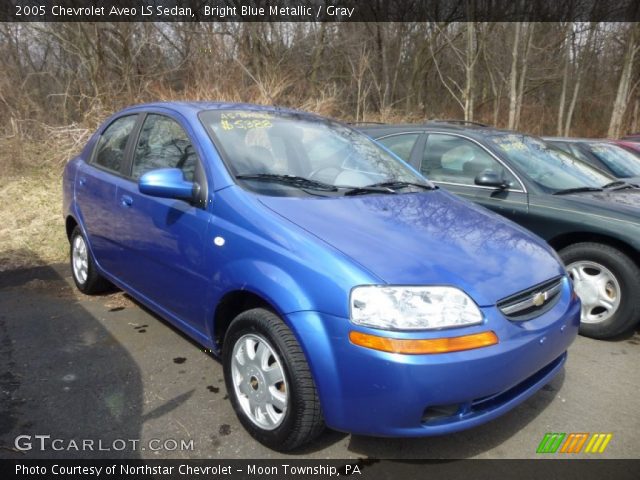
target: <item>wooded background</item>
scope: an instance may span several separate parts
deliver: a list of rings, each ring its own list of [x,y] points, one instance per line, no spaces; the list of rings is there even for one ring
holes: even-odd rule
[[[433,118],[462,118],[535,133],[616,137],[639,128],[640,25],[620,23],[467,23],[228,23],[10,23],[0,24],[0,128],[3,135],[28,135],[39,122],[52,127],[77,123],[93,125],[107,114],[129,104],[160,99],[207,99],[279,104],[331,115],[347,121],[388,120],[421,120]]]
[[[64,260],[68,248],[60,215],[60,177],[63,164],[80,150],[89,136],[108,115],[127,105],[154,100],[217,100],[275,104],[312,111],[347,121],[423,121],[429,119],[468,119],[537,134],[613,137],[640,130],[640,24],[628,23],[467,23],[0,23],[0,251],[0,270],[33,263],[36,257],[46,262]]]

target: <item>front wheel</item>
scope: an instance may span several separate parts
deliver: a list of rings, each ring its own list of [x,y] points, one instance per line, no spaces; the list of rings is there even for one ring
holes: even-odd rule
[[[242,313],[233,320],[225,337],[223,347],[223,366],[226,386],[235,412],[246,430],[257,440],[268,447],[280,451],[289,451],[311,441],[323,431],[324,423],[316,388],[305,357],[293,333],[277,315],[265,309],[254,309]]]
[[[571,245],[563,249],[559,253],[574,284],[576,292],[582,302],[580,333],[585,336],[600,339],[611,338],[632,328],[637,322],[640,315],[640,298],[637,293],[640,289],[640,270],[633,260],[618,249],[602,244],[588,242]]]

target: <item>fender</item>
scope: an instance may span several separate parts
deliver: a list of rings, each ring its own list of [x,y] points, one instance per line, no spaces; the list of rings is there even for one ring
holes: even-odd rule
[[[293,312],[311,310],[315,307],[311,300],[312,297],[307,290],[301,285],[288,273],[278,266],[260,260],[250,259],[245,259],[228,263],[224,267],[213,272],[213,279],[207,293],[207,305],[210,305],[205,315],[210,320],[206,322],[206,335],[213,340],[214,336],[214,318],[216,309],[224,296],[235,291],[246,291],[256,295],[271,305],[282,319],[286,321],[286,315]]]

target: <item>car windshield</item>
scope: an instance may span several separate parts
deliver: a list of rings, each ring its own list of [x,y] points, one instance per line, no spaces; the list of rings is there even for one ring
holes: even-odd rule
[[[508,157],[508,159],[534,182],[544,190],[551,193],[572,189],[591,188],[600,188],[612,182],[613,178],[537,138],[532,136],[517,134],[501,134],[490,136],[491,140],[498,150]]]
[[[603,142],[591,143],[591,142],[586,144],[591,152],[611,170],[616,177],[623,178],[640,176],[640,159],[632,153],[619,146]]]
[[[202,112],[200,116],[230,171],[245,186],[260,193],[270,195],[307,195],[346,194],[349,189],[362,193],[395,193],[401,185],[409,191],[415,188],[432,188],[430,183],[393,155],[363,134],[333,121],[305,114],[235,109],[231,110],[211,110]]]

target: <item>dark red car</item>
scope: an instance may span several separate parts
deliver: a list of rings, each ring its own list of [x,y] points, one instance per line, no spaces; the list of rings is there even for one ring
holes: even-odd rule
[[[623,139],[619,140],[615,140],[612,142],[637,156],[640,157],[640,134],[636,140],[631,140]],[[637,137],[632,137],[635,138]]]

